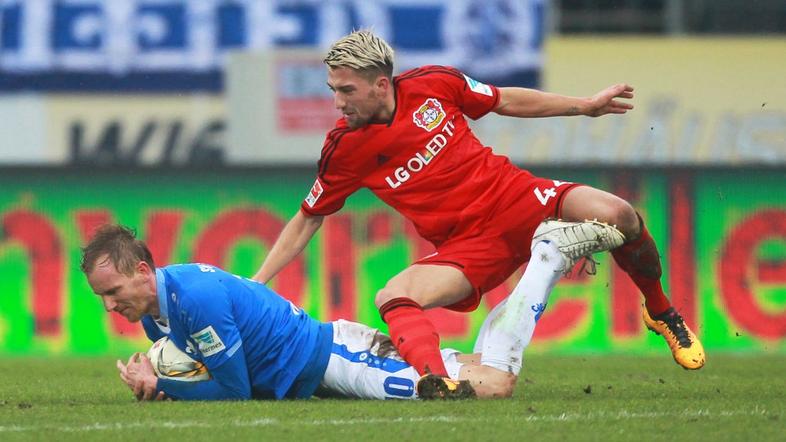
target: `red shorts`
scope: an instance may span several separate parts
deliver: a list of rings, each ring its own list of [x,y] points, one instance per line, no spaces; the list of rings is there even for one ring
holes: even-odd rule
[[[493,209],[480,216],[476,213],[470,214],[467,221],[459,224],[466,228],[457,229],[448,239],[436,247],[436,253],[416,261],[415,264],[447,265],[459,269],[467,278],[474,288],[473,294],[459,302],[445,307],[452,310],[464,312],[474,311],[479,304],[482,294],[501,284],[518,268],[530,259],[531,240],[537,227],[545,218],[560,217],[562,200],[569,191],[581,184],[536,177],[526,171],[521,171],[510,180],[506,180],[506,185]]]

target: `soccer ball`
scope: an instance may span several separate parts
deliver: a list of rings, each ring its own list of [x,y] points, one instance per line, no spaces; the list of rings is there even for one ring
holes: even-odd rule
[[[194,382],[208,380],[211,378],[206,366],[201,362],[196,361],[184,352],[179,349],[169,338],[165,336],[154,343],[146,354],[151,363],[157,377],[165,379],[171,379],[181,381]]]

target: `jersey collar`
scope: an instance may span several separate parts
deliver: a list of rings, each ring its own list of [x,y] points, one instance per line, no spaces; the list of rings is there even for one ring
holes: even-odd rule
[[[166,291],[165,274],[160,268],[156,268],[156,290],[158,299],[159,307],[159,319],[164,321],[164,322],[168,323],[168,312],[166,295]]]

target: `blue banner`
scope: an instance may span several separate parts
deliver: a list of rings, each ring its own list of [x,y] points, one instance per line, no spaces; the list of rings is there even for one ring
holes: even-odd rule
[[[335,0],[329,1],[305,0],[0,0],[0,90],[165,92],[194,90],[219,92],[222,88],[222,72],[228,51],[301,47],[325,49],[334,41],[354,29],[371,28],[390,42],[397,51],[397,68],[402,69],[427,64],[442,64],[455,66],[482,80],[500,85],[536,86],[539,78],[545,2],[541,0],[377,0]]]

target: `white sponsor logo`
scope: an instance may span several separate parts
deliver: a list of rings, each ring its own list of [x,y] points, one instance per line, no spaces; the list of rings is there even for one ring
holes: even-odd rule
[[[419,172],[425,168],[447,144],[450,138],[453,136],[455,127],[452,118],[444,126],[442,130],[429,140],[422,151],[417,153],[406,162],[404,166],[399,167],[395,169],[392,176],[387,176],[385,179],[389,186],[394,189],[410,179],[413,174]]]
[[[473,79],[466,75],[464,76],[471,90],[474,92],[489,96],[493,96],[493,92],[490,86]]]
[[[323,192],[323,188],[318,178],[315,181],[315,182],[305,200],[309,207],[313,208],[316,203],[322,194]]]
[[[191,335],[191,337],[197,344],[198,349],[201,354],[206,357],[210,356],[219,352],[226,348],[224,344],[211,325]]]

